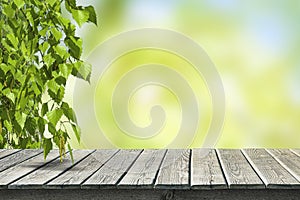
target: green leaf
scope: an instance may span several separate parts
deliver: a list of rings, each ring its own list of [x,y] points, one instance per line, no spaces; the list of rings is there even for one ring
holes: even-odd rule
[[[89,16],[88,21],[94,23],[96,26],[97,24],[97,18],[95,10],[93,6],[88,6],[84,9],[89,13]]]
[[[32,88],[36,96],[40,95],[41,93],[40,89],[39,88],[36,83],[37,82],[32,82]]]
[[[49,47],[50,46],[48,42],[43,42],[40,46],[39,44],[39,48],[44,54],[46,52]]]
[[[90,79],[92,67],[91,65],[85,62],[79,61],[74,64],[74,66],[76,70],[73,72],[71,73],[75,76],[79,78],[81,78],[88,81],[89,83],[90,81]]]
[[[27,115],[25,113],[17,112],[15,114],[15,118],[19,125],[20,125],[21,129],[23,129],[26,121]]]
[[[53,99],[51,100],[53,100],[58,103],[60,103],[56,101],[57,98],[57,94],[48,89],[48,91],[47,91],[49,96]]]
[[[71,56],[72,56],[77,59],[80,59],[81,54],[82,50],[82,41],[81,39],[76,37],[71,36],[65,39],[66,46],[67,45],[69,47]]]
[[[48,131],[53,135],[57,134],[56,133],[56,129],[54,125],[50,122],[48,124]]]
[[[58,91],[60,87],[53,78],[52,80],[48,81],[47,85],[50,90],[54,93],[56,94]]]
[[[10,132],[12,132],[12,125],[9,121],[5,120],[4,121],[4,127]]]
[[[23,5],[24,7],[25,1],[21,0],[14,0],[15,5],[18,7],[19,10]]]
[[[51,32],[57,41],[59,41],[62,37],[62,33],[58,30],[56,28],[52,28],[51,31]]]
[[[39,35],[44,36],[45,36],[48,30],[48,27],[45,27],[45,28],[40,31],[39,30]]]
[[[60,71],[65,78],[67,79],[70,74],[71,74],[73,66],[71,65],[73,64],[60,64],[59,67]]]
[[[56,0],[46,0],[47,4],[48,2],[50,6],[52,6],[58,1]]]
[[[44,156],[45,161],[46,159],[46,158],[51,149],[53,148],[51,139],[44,138],[43,142]]]
[[[49,67],[55,62],[55,59],[50,55],[52,54],[47,54],[47,55],[43,57],[43,59],[46,65]]]
[[[82,25],[83,24],[88,21],[89,17],[89,12],[87,10],[73,9],[71,11],[73,17],[79,26],[81,27]]]
[[[27,76],[22,73],[22,71],[18,69],[17,69],[14,75],[14,78],[20,82],[22,83],[20,84],[24,84],[26,82],[27,85],[27,81],[28,81],[30,77],[29,73]]]
[[[16,50],[18,47],[18,42],[19,44],[18,38],[15,37],[13,33],[8,34],[6,36],[7,38],[11,43]]]
[[[23,55],[25,56],[27,53],[27,49],[23,40],[21,43],[21,48],[20,48]]]
[[[43,134],[45,130],[45,123],[46,125],[45,119],[44,119],[40,117],[38,119],[38,128],[40,133]]]
[[[68,144],[68,148],[72,162],[73,165],[74,163],[73,151],[69,143]]]
[[[10,92],[10,93],[5,96],[10,99],[14,104],[15,102],[15,98],[16,100],[15,94]]]
[[[76,6],[76,0],[66,0],[66,1],[69,5],[70,6],[73,8],[77,7]]]
[[[48,111],[48,104],[47,103],[43,103],[42,105],[41,114],[43,117]]]
[[[72,108],[68,107],[69,108],[62,108],[63,110],[64,115],[71,121],[75,123],[77,123],[76,115]]]
[[[32,25],[34,25],[34,20],[30,12],[27,12],[26,15],[27,18],[31,24]]]
[[[73,124],[71,125],[77,139],[78,143],[80,143],[80,137],[81,133],[80,128],[76,125]]]
[[[7,88],[3,90],[2,93],[9,99],[14,103],[15,103],[15,97],[14,93],[11,92],[9,88]]]
[[[76,8],[76,0],[65,0],[65,7],[67,11],[71,13],[72,9]]]
[[[57,103],[61,102],[64,96],[65,92],[65,88],[62,86],[60,86],[60,88],[58,92],[55,100]]]
[[[59,77],[55,78],[55,82],[59,85],[61,85],[65,86],[66,84],[66,78],[65,78],[62,76],[57,76]]]
[[[60,45],[56,45],[58,46],[54,46],[53,48],[55,51],[57,55],[58,55],[63,59],[67,59],[69,55],[66,50],[66,48]]]
[[[67,104],[69,103],[63,102],[62,101],[61,108],[63,109],[67,109],[71,107]]]
[[[23,92],[21,97],[19,101],[20,101],[18,107],[18,108],[22,109],[26,109],[25,108],[28,103],[28,99],[29,97],[24,95],[26,94]]]
[[[6,74],[8,71],[14,69],[10,66],[5,64],[6,63],[1,63],[0,66],[2,71]]]
[[[53,110],[47,113],[46,115],[49,121],[50,121],[55,127],[58,121],[59,121],[63,114],[63,111],[60,109],[57,109]]]
[[[12,18],[13,18],[15,14],[15,10],[9,5],[8,5],[4,7],[3,11],[6,16],[7,14],[7,17]]]
[[[25,123],[25,126],[24,126],[27,131],[32,135],[36,133],[35,132],[37,128],[37,124],[35,119],[31,117],[28,117]]]

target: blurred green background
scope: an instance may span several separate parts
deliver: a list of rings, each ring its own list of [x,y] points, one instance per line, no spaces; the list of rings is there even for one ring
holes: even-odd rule
[[[197,42],[206,52],[214,63],[222,79],[226,97],[226,115],[223,130],[215,146],[221,148],[262,147],[300,147],[300,35],[300,0],[280,0],[276,1],[266,0],[245,0],[241,1],[235,0],[191,0],[187,1],[181,0],[80,0],[78,4],[95,6],[98,16],[98,27],[91,25],[85,25],[78,30],[78,34],[84,39],[84,59],[88,56],[100,43],[117,34],[126,31],[146,27],[168,29],[182,33]],[[108,148],[112,146],[103,136],[99,136],[91,130],[82,130],[82,143],[79,147],[74,139],[73,146],[84,148],[94,147],[99,148]],[[74,81],[70,81],[67,99],[72,100]],[[200,136],[193,142],[191,147],[200,147],[204,137]],[[208,126],[210,120],[206,120],[204,126]],[[136,114],[141,117],[142,112]]]

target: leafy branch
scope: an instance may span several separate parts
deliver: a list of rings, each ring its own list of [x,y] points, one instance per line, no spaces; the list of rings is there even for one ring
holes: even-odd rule
[[[59,149],[61,161],[67,149],[73,151],[69,142],[70,134],[66,126],[68,123],[80,143],[80,129],[77,122],[75,113],[68,103],[63,101],[65,93],[66,82],[71,75],[89,81],[91,73],[91,65],[81,60],[82,46],[82,39],[75,35],[76,27],[70,20],[62,15],[62,4],[72,16],[80,28],[86,22],[91,22],[97,25],[96,14],[93,6],[76,6],[76,0],[1,0],[0,5],[0,35],[1,39],[0,46],[0,148],[43,148],[45,159],[55,143]],[[50,133],[52,137],[44,137],[46,127]]]

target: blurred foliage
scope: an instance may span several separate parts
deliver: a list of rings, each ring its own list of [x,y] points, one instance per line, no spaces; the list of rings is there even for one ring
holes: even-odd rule
[[[164,28],[174,30],[182,33],[193,39],[203,47],[214,62],[222,78],[226,95],[226,118],[222,134],[217,143],[217,147],[299,147],[300,143],[299,137],[300,123],[300,92],[299,88],[300,82],[300,1],[295,0],[263,1],[256,0],[252,1],[223,0],[225,1],[209,0],[200,1],[194,0],[188,1],[180,0],[172,1],[168,0],[164,1],[155,0],[149,1],[130,0],[126,1],[116,0],[101,0],[93,1],[88,2],[94,4],[101,20],[101,25],[97,27],[87,27],[79,30],[79,35],[83,36],[87,41],[84,45],[84,52],[85,58],[99,44],[114,35],[129,30],[147,27]],[[92,128],[82,134],[85,147],[111,147],[109,143],[105,141],[105,137],[95,134]],[[200,147],[203,140],[199,139],[193,142],[192,147]],[[143,54],[133,59],[132,63],[137,59],[143,59]],[[92,123],[90,127],[96,126]],[[125,64],[130,65],[129,61]]]

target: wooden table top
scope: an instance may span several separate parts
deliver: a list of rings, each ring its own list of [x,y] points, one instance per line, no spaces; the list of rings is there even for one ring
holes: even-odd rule
[[[200,149],[136,150],[73,150],[74,162],[73,165],[68,154],[62,163],[60,163],[58,150],[51,151],[45,162],[43,156],[43,151],[39,149],[35,150],[8,150],[0,149],[0,189],[77,189],[165,189],[178,189],[182,190],[189,189],[195,190],[226,189],[262,189],[266,188],[287,189],[300,189],[300,149]]]

